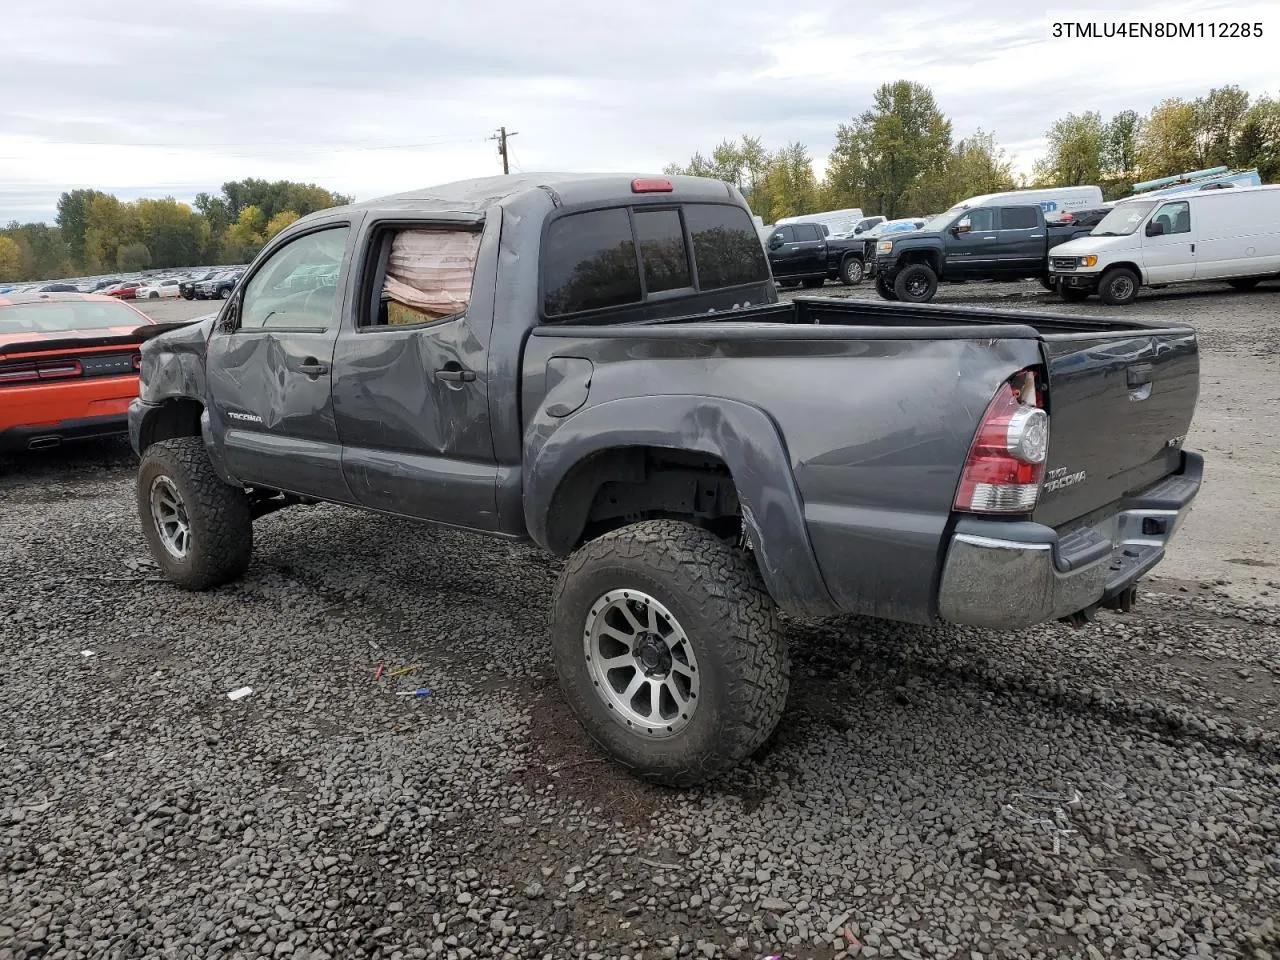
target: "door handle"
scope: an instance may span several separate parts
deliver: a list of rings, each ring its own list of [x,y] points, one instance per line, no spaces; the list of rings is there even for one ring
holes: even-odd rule
[[[470,382],[476,380],[476,375],[473,371],[454,366],[436,370],[435,375],[436,379],[443,381],[454,382]]]
[[[985,241],[993,241],[999,239],[995,236],[985,236],[981,238]]]
[[[310,377],[315,378],[327,372],[329,368],[326,364],[319,362],[315,357],[308,357],[299,365],[299,370]]]

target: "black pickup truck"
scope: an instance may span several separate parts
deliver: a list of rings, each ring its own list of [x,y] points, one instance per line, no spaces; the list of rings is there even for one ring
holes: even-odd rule
[[[850,285],[860,284],[864,276],[863,261],[864,242],[860,234],[838,239],[827,235],[821,223],[792,223],[775,227],[766,241],[769,263],[775,278],[782,284],[802,283],[807,288],[821,287],[827,279],[838,280]]]
[[[917,231],[881,239],[876,245],[875,282],[877,292],[885,299],[919,304],[933,300],[939,281],[1002,280],[1038,279],[1049,288],[1048,251],[1061,243],[1089,233],[1091,228],[1070,223],[1048,223],[1039,204],[952,208]]]
[[[309,215],[270,240],[216,317],[159,335],[142,346],[139,398],[129,408],[130,439],[141,457],[136,502],[152,556],[173,583],[201,591],[250,573],[255,518],[290,505],[327,501],[512,540],[530,539],[567,562],[553,597],[550,638],[531,638],[530,656],[549,656],[576,717],[609,754],[640,776],[675,785],[698,783],[739,763],[763,743],[783,715],[790,662],[777,614],[817,617],[853,613],[916,623],[941,621],[1016,630],[1057,618],[1081,624],[1100,607],[1128,609],[1138,580],[1156,564],[1200,486],[1203,458],[1182,448],[1198,395],[1197,335],[1186,326],[815,298],[779,302],[750,213],[736,188],[710,179],[531,174],[458,183]]]

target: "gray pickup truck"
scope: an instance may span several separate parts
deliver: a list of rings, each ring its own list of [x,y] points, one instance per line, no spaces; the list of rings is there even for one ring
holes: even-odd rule
[[[1189,327],[814,297],[778,302],[760,239],[737,190],[712,179],[574,175],[518,175],[464,182],[317,213],[300,220],[268,243],[216,317],[159,335],[142,347],[139,396],[129,411],[130,438],[141,459],[136,496],[146,540],[166,577],[189,590],[212,589],[249,569],[255,517],[296,503],[333,502],[513,540],[530,539],[567,562],[553,598],[548,651],[574,714],[609,754],[641,777],[678,786],[701,782],[736,765],[761,745],[778,723],[788,695],[789,663],[778,616],[856,615],[1020,630],[1054,618],[1082,624],[1100,607],[1126,610],[1200,488],[1203,458],[1182,448],[1198,395],[1197,337]]]

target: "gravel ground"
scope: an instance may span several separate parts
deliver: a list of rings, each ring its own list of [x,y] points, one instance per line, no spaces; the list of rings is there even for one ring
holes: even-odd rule
[[[0,759],[0,959],[38,957],[593,957],[1020,957],[1280,957],[1280,585],[1274,563],[1280,459],[1277,290],[1252,293],[1145,297],[1131,312],[1195,322],[1205,351],[1201,406],[1189,445],[1209,452],[1211,476],[1194,514],[1131,616],[1104,615],[1084,632],[1054,624],[1016,636],[953,628],[914,628],[863,620],[787,624],[796,662],[791,706],[779,732],[754,761],[715,787],[681,793],[640,785],[602,761],[561,705],[545,651],[546,600],[558,567],[533,550],[326,507],[296,508],[259,521],[254,567],[241,583],[199,596],[160,583],[145,556],[133,505],[133,454],[111,443],[0,462]],[[1023,288],[948,289],[945,298],[1061,308]],[[207,312],[207,304],[163,304],[160,318]],[[420,669],[374,682],[376,664]]]

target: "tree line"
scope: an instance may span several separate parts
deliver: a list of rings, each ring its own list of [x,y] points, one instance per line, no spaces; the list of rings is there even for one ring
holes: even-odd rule
[[[171,198],[125,201],[95,189],[77,189],[61,193],[57,203],[56,224],[12,222],[0,232],[0,281],[33,280],[221,263],[243,263],[251,259],[268,240],[300,217],[322,209],[351,202],[351,198],[312,184],[252,179],[223,183],[220,193],[197,193],[194,207]]]
[[[1221,86],[1194,100],[1165,99],[1145,115],[1126,109],[1105,120],[1097,110],[1066,114],[1048,127],[1046,150],[1029,177],[1018,175],[992,133],[980,129],[959,140],[928,86],[905,80],[880,86],[867,110],[839,127],[823,178],[817,178],[806,145],[795,141],[771,152],[757,136],[723,141],[706,155],[697,152],[686,164],[668,164],[666,173],[712,176],[738,185],[754,212],[770,224],[782,217],[857,206],[869,214],[892,218],[941,212],[966,197],[1023,187],[1097,184],[1109,200],[1129,194],[1134,183],[1217,165],[1258,170],[1264,184],[1280,177],[1280,101],[1263,94],[1256,99],[1236,85]]]

